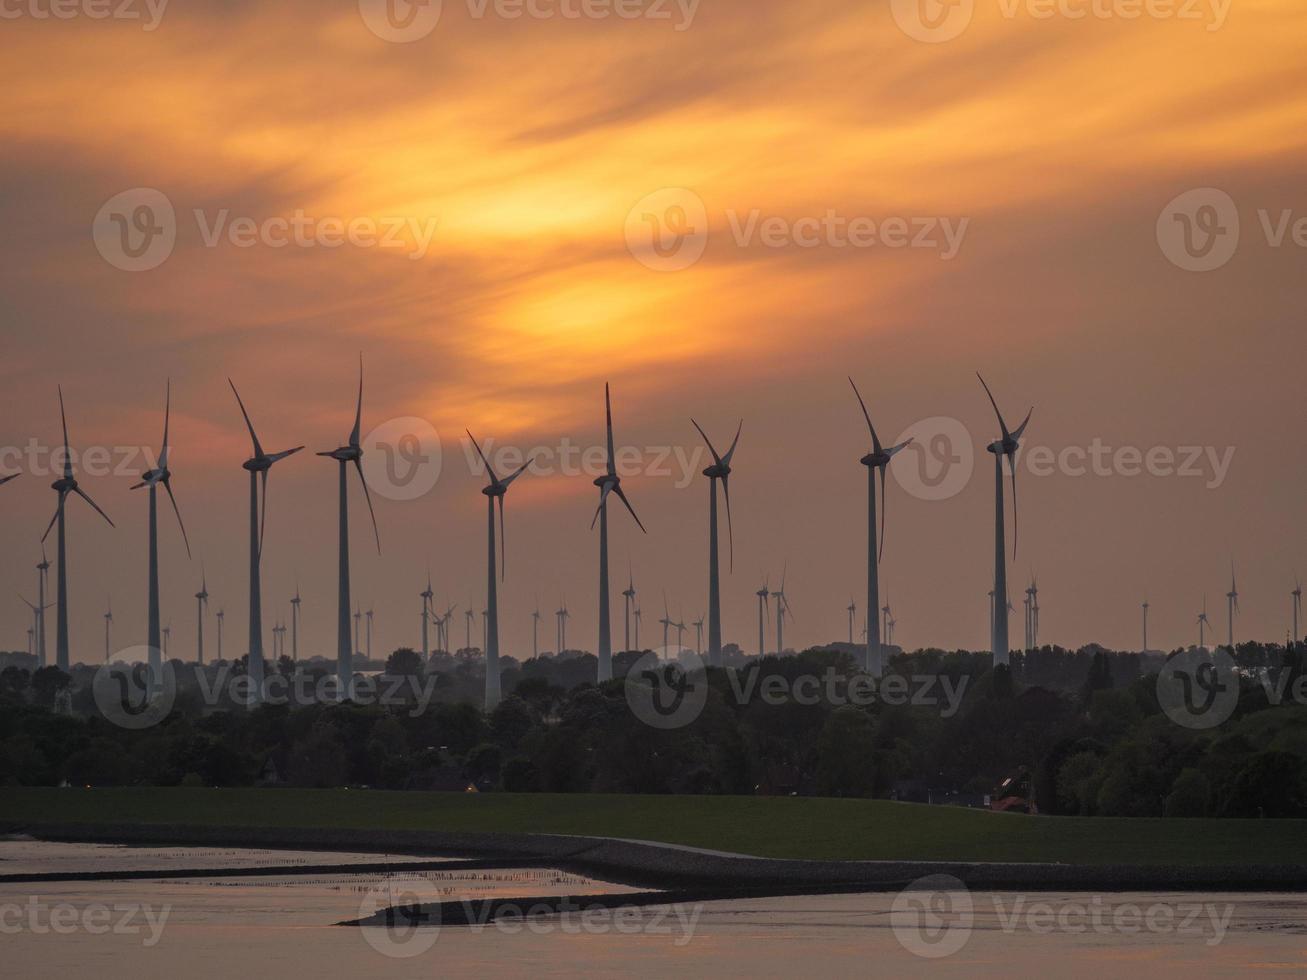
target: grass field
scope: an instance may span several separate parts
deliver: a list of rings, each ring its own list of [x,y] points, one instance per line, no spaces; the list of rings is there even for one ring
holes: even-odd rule
[[[153,788],[101,789],[0,789],[0,822],[165,824],[239,826],[525,832],[606,836],[659,841],[780,858],[1005,861],[1089,864],[1198,865],[1307,864],[1307,820],[1190,820],[1033,817],[881,801],[802,798],[426,793],[343,790]]]

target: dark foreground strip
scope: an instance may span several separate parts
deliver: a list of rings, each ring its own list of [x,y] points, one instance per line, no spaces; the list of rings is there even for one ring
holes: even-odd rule
[[[196,869],[178,868],[150,870],[83,871],[0,874],[0,885],[9,884],[90,881],[154,880],[164,879],[271,877],[376,874],[395,874],[411,872],[487,870],[510,868],[543,867],[546,861],[508,859],[483,860],[455,860],[298,865],[269,865]]]
[[[697,894],[720,889],[758,889],[773,895],[897,889],[921,876],[949,874],[972,889],[1036,891],[1182,891],[1307,892],[1307,865],[1079,865],[1040,863],[943,861],[821,861],[732,856],[635,841],[563,835],[334,828],[294,828],[152,824],[53,824],[0,822],[0,833],[23,833],[43,839],[165,846],[217,846],[439,856],[499,861],[513,867],[542,866],[646,889],[685,889]]]

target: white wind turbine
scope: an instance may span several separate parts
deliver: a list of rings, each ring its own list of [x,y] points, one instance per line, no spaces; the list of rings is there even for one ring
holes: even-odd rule
[[[107,599],[107,607],[104,615],[105,627],[105,664],[109,663],[111,655],[111,626],[113,622],[113,617],[111,603],[111,599]]]
[[[666,594],[664,591],[664,617],[658,621],[663,628],[663,650],[665,656],[669,643],[669,630],[676,625],[671,619]]]
[[[1142,650],[1146,653],[1149,649],[1148,644],[1148,620],[1150,604],[1146,599],[1142,604],[1143,632],[1143,646]]]
[[[419,596],[423,600],[421,617],[422,629],[422,644],[423,660],[425,665],[430,653],[429,642],[429,626],[433,612],[432,603],[434,596],[430,578],[430,570],[428,565],[428,579],[426,588]]]
[[[598,666],[597,673],[599,683],[612,679],[608,561],[608,533],[607,500],[610,493],[615,493],[625,506],[642,531],[647,533],[621,487],[621,481],[616,470],[610,394],[609,385],[605,384],[606,421],[606,473],[594,480],[594,485],[600,489],[600,500],[591,527],[598,521],[600,526],[599,567],[599,607]]]
[[[131,489],[148,488],[149,515],[148,522],[148,625],[147,642],[149,661],[150,691],[155,694],[162,689],[162,653],[166,653],[166,648],[161,646],[157,509],[157,488],[162,485],[167,493],[181,530],[188,558],[191,554],[186,533],[170,483],[172,473],[168,467],[170,410],[170,380],[166,386],[165,423],[162,443],[156,466],[141,474],[141,481]]]
[[[28,601],[25,597],[20,594],[19,597],[33,614],[33,636],[35,636],[38,626],[39,621],[43,615],[43,608]],[[50,608],[48,605],[44,608]]]
[[[855,383],[849,378],[868,426],[872,442],[872,451],[861,458],[860,463],[868,468],[868,521],[867,588],[866,607],[869,612],[868,621],[869,630],[864,668],[871,676],[880,677],[885,668],[879,620],[875,613],[879,603],[879,562],[883,553],[886,503],[886,478],[888,466],[893,457],[904,449],[912,440],[887,448],[881,444],[864,401]],[[879,472],[881,499],[879,537],[877,529],[876,477]]]
[[[57,522],[56,629],[56,666],[65,673],[69,671],[69,642],[66,532],[66,500],[69,494],[76,494],[84,500],[113,527],[113,522],[105,513],[80,487],[74,475],[67,431],[66,415],[60,386],[59,395],[63,441],[63,472],[61,477],[50,485],[58,494],[57,510],[42,538],[43,543]]]
[[[760,657],[766,656],[765,631],[765,626],[769,619],[769,579],[765,578],[763,587],[755,593],[759,601],[758,612],[759,643],[758,648]]]
[[[217,661],[221,662],[223,658],[223,629],[225,614],[225,610],[221,607],[216,615],[217,629]]]
[[[202,566],[202,583],[201,590],[193,596],[197,599],[197,663],[202,665],[204,661],[204,617],[207,606],[209,595],[207,591],[207,577]]]
[[[250,514],[249,539],[250,566],[249,579],[248,662],[247,672],[251,681],[253,702],[257,703],[262,697],[265,672],[261,607],[261,553],[266,515],[268,474],[273,464],[302,450],[302,446],[269,455],[263,450],[246,409],[233,383],[229,378],[229,383],[238,402],[252,442],[253,455],[241,465],[249,472]],[[223,613],[219,611],[219,654],[221,658],[221,626]]]
[[[292,654],[292,660],[298,662],[298,628],[300,617],[300,608],[302,600],[297,582],[296,595],[290,600],[291,610]]]
[[[1203,609],[1197,619],[1200,634],[1199,647],[1205,650],[1205,634],[1206,628],[1210,627],[1207,610],[1207,598],[1204,594]]]
[[[855,619],[856,613],[856,601],[851,598],[850,604],[847,608],[848,616],[848,627],[849,643],[851,646],[854,642]]]
[[[1004,457],[1008,458],[1012,485],[1014,538],[1013,557],[1017,554],[1017,531],[1016,456],[1021,438],[1033,413],[1032,408],[1015,432],[1010,432],[984,379],[977,374],[994,409],[1001,429],[1001,438],[987,446],[987,450],[995,456],[995,561],[994,588],[996,593],[994,625],[991,646],[994,666],[1008,666],[1009,660],[1008,613],[1010,604],[1007,589],[1003,466],[1002,461]]]
[[[47,630],[45,616],[45,610],[50,607],[46,600],[48,588],[48,573],[50,564],[42,546],[42,562],[37,565],[38,575],[38,605],[40,609],[36,626],[36,651],[38,667],[47,667]]]
[[[542,617],[538,607],[538,599],[537,606],[532,615],[532,643],[533,659],[538,658],[539,654],[538,647],[538,635],[539,623]]]
[[[532,464],[534,457],[530,457],[511,474],[501,479],[485,455],[474,436],[468,430],[468,435],[486,468],[491,482],[481,491],[487,498],[488,537],[487,566],[487,607],[485,616],[486,664],[485,710],[490,711],[499,703],[501,696],[501,679],[498,666],[499,648],[498,607],[496,564],[496,540],[495,519],[497,502],[500,522],[499,577],[503,577],[506,567],[504,515],[505,498],[509,488]]]
[[[730,547],[730,568],[733,573],[733,532],[729,492],[729,477],[732,471],[730,464],[737,447],[742,429],[742,419],[737,427],[737,432],[725,456],[719,455],[704,431],[695,420],[690,420],[706,443],[715,462],[703,471],[703,475],[709,477],[710,491],[709,601],[708,626],[709,639],[708,662],[710,666],[721,667],[721,627],[718,532],[717,482],[721,482],[727,512]]]
[[[1239,595],[1235,581],[1235,574],[1233,562],[1231,562],[1231,591],[1227,593],[1228,609],[1228,644],[1233,654],[1235,648],[1233,628],[1236,615],[1240,612],[1239,603]]]
[[[792,619],[794,618],[785,593],[786,572],[784,568],[779,591],[772,592],[771,596],[776,599],[777,611],[777,657],[782,656],[784,652],[783,639],[784,622],[787,615]]]
[[[353,667],[349,641],[350,589],[347,470],[350,463],[354,463],[367,502],[373,526],[378,554],[381,552],[379,534],[367,484],[361,464],[363,453],[360,442],[363,383],[363,362],[360,353],[359,364],[359,381],[355,421],[346,445],[317,455],[338,461],[339,515],[339,548],[337,640],[337,683],[339,700],[348,700],[352,694]]]
[[[624,637],[624,649],[631,650],[631,617],[634,600],[637,594],[633,579],[633,569],[629,568],[629,584],[627,589],[623,591],[625,632]],[[637,645],[638,643],[638,628],[637,630]]]
[[[1303,592],[1301,582],[1295,574],[1295,590],[1291,593],[1292,605],[1292,642],[1295,647],[1300,641],[1299,631],[1299,622]]]

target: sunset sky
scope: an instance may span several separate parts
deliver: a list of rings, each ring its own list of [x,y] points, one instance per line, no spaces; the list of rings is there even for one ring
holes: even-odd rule
[[[1193,643],[1204,594],[1220,638],[1232,559],[1243,604],[1236,637],[1284,641],[1295,569],[1307,576],[1303,377],[1307,242],[1291,223],[1307,217],[1307,7],[1299,0],[1201,0],[1189,16],[1071,17],[1013,0],[975,0],[973,19],[953,40],[921,41],[902,28],[898,0],[701,0],[691,18],[669,3],[670,18],[502,17],[491,4],[446,0],[429,35],[400,44],[381,39],[353,1],[168,3],[153,30],[140,20],[41,17],[45,1],[21,0],[0,18],[0,316],[5,409],[0,418],[1,472],[30,471],[0,490],[0,648],[24,649],[39,543],[57,497],[16,448],[59,444],[57,384],[63,384],[73,448],[158,446],[166,379],[173,380],[173,482],[195,553],[189,562],[170,514],[161,519],[164,615],[175,656],[192,657],[202,558],[214,612],[226,608],[225,654],[244,653],[248,441],[226,378],[237,382],[266,448],[309,447],[273,469],[264,568],[265,628],[284,618],[297,581],[305,598],[301,654],[334,655],[336,472],[312,453],[342,445],[350,430],[359,351],[366,365],[363,432],[409,415],[429,421],[441,439],[440,480],[415,501],[374,494],[383,552],[377,556],[356,481],[351,483],[355,597],[376,611],[375,653],[420,643],[420,597],[429,560],[439,606],[480,609],[485,595],[485,502],[462,433],[524,451],[601,444],[604,382],[612,382],[617,443],[666,466],[623,478],[649,534],[611,512],[615,642],[628,560],[641,595],[644,646],[659,641],[664,589],[674,619],[706,614],[707,483],[676,463],[699,449],[692,414],[722,448],[745,420],[732,483],[736,570],[723,579],[724,640],[756,649],[756,589],[788,567],[787,647],[846,639],[849,597],[865,594],[866,429],[845,375],[855,376],[885,441],[927,418],[954,419],[969,433],[976,471],[944,500],[927,500],[910,473],[930,460],[908,452],[894,461],[883,572],[902,645],[984,648],[993,556],[992,413],[974,373],[983,372],[1013,426],[1034,406],[1020,473],[1020,546],[1011,574],[1014,647],[1021,645],[1020,592],[1032,569],[1040,578],[1043,642],[1138,647],[1141,601],[1151,600],[1153,646]],[[524,475],[507,497],[507,578],[500,595],[503,652],[527,654],[538,594],[542,649],[553,649],[553,611],[567,594],[570,647],[596,647],[595,474]],[[105,599],[113,598],[115,649],[145,642],[146,493],[128,489],[146,463],[132,457],[120,473],[81,479],[118,528],[69,503],[73,660],[101,660]],[[1159,244],[1159,216],[1180,193],[1218,187],[1237,204],[1241,240],[1229,262],[1209,273],[1180,269]],[[116,268],[92,230],[105,202],[139,187],[159,191],[175,209],[176,247],[154,269]],[[1030,454],[1094,446],[1205,450],[1196,476],[1029,472]],[[230,221],[260,227],[299,214],[330,224],[404,225],[392,246],[233,241]],[[688,202],[703,257],[676,270],[634,245],[652,208]],[[938,248],[786,238],[786,230],[819,228],[826,215],[935,228]],[[942,228],[965,229],[947,258]]]

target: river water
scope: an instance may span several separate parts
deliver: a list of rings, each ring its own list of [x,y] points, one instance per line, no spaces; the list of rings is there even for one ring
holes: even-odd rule
[[[402,874],[277,873],[299,865],[356,864],[384,857],[377,855],[207,848],[139,848],[0,840],[0,875],[59,871],[260,867],[267,875],[119,881],[0,882],[0,959],[5,977],[161,978],[294,977],[574,976],[585,975],[756,977],[974,976],[1143,977],[1271,976],[1307,970],[1307,896],[1272,894],[1205,894],[971,893],[937,882],[931,891],[754,899],[617,910],[572,910],[467,926],[366,928],[336,925],[393,904],[499,897],[615,894],[631,888],[548,869],[427,870]]]

